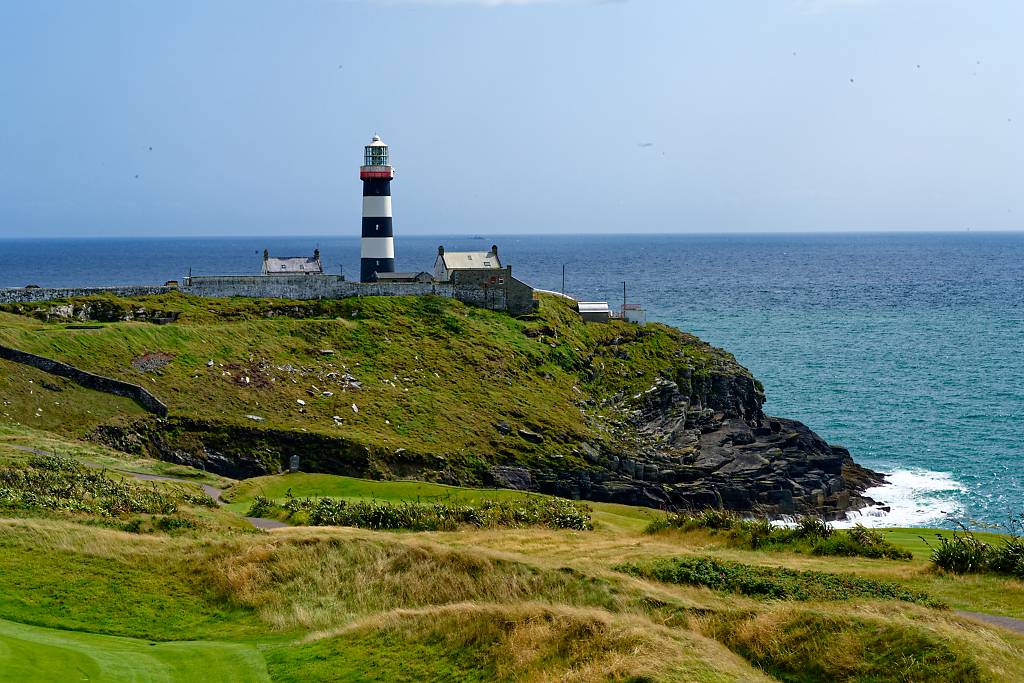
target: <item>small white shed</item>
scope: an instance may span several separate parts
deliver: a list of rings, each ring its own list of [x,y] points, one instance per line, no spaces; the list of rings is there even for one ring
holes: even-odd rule
[[[611,311],[608,302],[586,302],[580,301],[578,304],[578,310],[584,322],[609,322],[611,315]]]

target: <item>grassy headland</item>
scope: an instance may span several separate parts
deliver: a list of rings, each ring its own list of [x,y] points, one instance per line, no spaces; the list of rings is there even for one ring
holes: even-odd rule
[[[172,422],[161,426],[162,437],[184,451],[199,437],[229,452],[237,441],[275,472],[281,457],[264,446],[275,438],[310,444],[356,464],[359,473],[401,477],[425,468],[447,472],[449,480],[472,481],[493,462],[557,468],[587,466],[577,445],[586,441],[617,452],[628,449],[632,435],[615,425],[622,417],[600,403],[608,398],[634,395],[650,387],[656,377],[669,377],[687,387],[718,374],[747,374],[730,355],[678,330],[660,325],[583,325],[567,302],[546,296],[538,314],[524,320],[435,297],[376,297],[336,301],[212,300],[172,294],[134,299],[95,297],[42,304],[6,305],[0,311],[0,343],[74,365],[85,370],[142,385],[170,407]],[[90,392],[27,367],[0,360],[0,418],[80,438],[107,425],[123,426],[146,417],[132,402]],[[165,326],[132,320],[133,310],[177,314],[177,322]],[[143,440],[128,437],[119,446],[143,448]],[[88,330],[69,310],[93,320]]]

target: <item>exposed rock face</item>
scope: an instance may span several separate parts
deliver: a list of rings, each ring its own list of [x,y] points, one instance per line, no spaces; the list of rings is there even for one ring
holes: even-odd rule
[[[394,452],[377,451],[343,439],[294,431],[217,425],[186,418],[136,422],[129,427],[103,426],[96,436],[122,451],[136,452],[238,478],[279,472],[291,456],[302,453],[304,470],[374,478],[419,478],[464,485],[483,484],[592,500],[671,509],[723,508],[778,516],[811,513],[834,519],[873,502],[862,495],[865,489],[883,482],[884,476],[855,464],[845,448],[830,445],[799,421],[766,416],[761,409],[764,397],[755,381],[747,374],[691,380],[691,392],[683,392],[677,383],[659,377],[648,390],[636,396],[621,398],[604,408],[620,416],[615,432],[635,445],[613,452],[607,447],[584,441],[577,450],[586,467],[571,465],[547,469],[495,464],[482,471],[455,467],[443,457],[421,455],[401,449]],[[545,435],[522,429],[515,434],[533,443],[542,442]],[[504,422],[495,429],[503,435],[512,431]]]
[[[813,513],[833,518],[873,502],[861,495],[865,488],[882,483],[883,476],[854,464],[846,448],[830,445],[799,421],[767,416],[762,412],[763,395],[751,377],[741,376],[716,376],[696,385],[697,391],[685,395],[676,383],[659,378],[649,390],[621,403],[638,438],[638,448],[628,455],[601,453],[592,445],[586,443],[584,457],[596,465],[595,471],[534,473],[539,490],[576,497],[657,507],[702,509],[708,507],[782,515]]]

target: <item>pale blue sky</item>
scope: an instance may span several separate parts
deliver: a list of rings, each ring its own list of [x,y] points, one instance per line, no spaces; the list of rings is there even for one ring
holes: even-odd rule
[[[359,234],[361,147],[377,132],[390,144],[397,174],[393,187],[396,234],[481,233],[1024,229],[1024,4],[1018,0],[768,0],[697,2],[677,0],[564,1],[178,0],[159,2],[6,0],[0,4],[0,237],[94,235]]]

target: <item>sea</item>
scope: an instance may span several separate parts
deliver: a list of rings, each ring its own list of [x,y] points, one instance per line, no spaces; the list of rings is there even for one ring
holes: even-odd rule
[[[395,239],[399,271],[431,270],[439,244],[450,250],[485,250],[495,243],[515,276],[539,288],[568,293],[583,300],[642,303],[650,320],[677,326],[733,353],[766,387],[768,413],[802,420],[830,442],[846,446],[858,462],[889,475],[887,484],[868,493],[886,507],[862,511],[847,522],[879,526],[997,526],[1024,512],[1024,233],[964,232],[954,233],[408,236]],[[193,275],[258,273],[265,248],[275,255],[305,255],[319,247],[326,271],[357,277],[359,238],[345,236],[100,239],[0,239],[0,287],[152,284]]]

